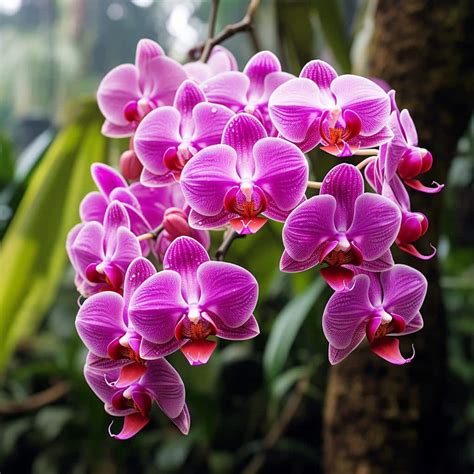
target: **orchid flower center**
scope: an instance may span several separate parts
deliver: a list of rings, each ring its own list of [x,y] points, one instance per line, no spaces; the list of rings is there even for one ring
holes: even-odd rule
[[[242,182],[239,188],[236,186],[230,189],[226,194],[224,200],[224,208],[229,212],[235,213],[244,218],[252,219],[262,213],[267,209],[267,200],[264,193],[261,188],[249,182]]]
[[[402,332],[405,328],[405,321],[399,316],[388,312],[382,307],[375,310],[372,317],[367,322],[366,332],[370,343],[385,336]]]
[[[152,110],[156,107],[156,106],[152,100],[144,97],[143,97],[138,100],[131,101],[126,104],[123,111],[125,119],[130,122],[134,122],[138,123]]]
[[[125,334],[119,338],[117,338],[110,343],[107,349],[108,354],[111,359],[116,360],[127,359],[140,364],[144,365],[145,361],[141,358],[138,352],[138,348],[133,348],[130,342],[130,338],[129,334]]]
[[[358,116],[350,111],[346,111],[342,116],[340,107],[337,106],[323,114],[320,124],[320,133],[323,140],[327,146],[335,146],[339,148],[343,147],[344,143],[358,136],[361,130],[361,122]]]
[[[193,341],[204,340],[211,335],[216,335],[216,328],[207,317],[207,313],[201,311],[195,306],[191,306],[187,314],[178,324],[176,328],[175,335],[178,340],[185,338]]]
[[[112,405],[115,409],[120,410],[134,409],[138,413],[139,413],[144,417],[148,416],[152,403],[151,397],[149,395],[139,384],[132,384],[124,390],[121,390],[114,394],[112,398]]]
[[[180,176],[181,172],[188,161],[197,153],[197,149],[193,145],[189,143],[183,142],[177,147],[172,147],[167,150],[164,155],[163,158],[164,165],[170,170],[178,181]]]
[[[105,283],[107,287],[103,289],[119,292],[120,289],[123,282],[123,273],[119,267],[110,262],[100,262],[89,264],[86,269],[86,276],[89,281],[93,283]]]
[[[326,256],[323,261],[325,262],[330,266],[339,266],[343,265],[350,264],[357,266],[361,264],[362,258],[360,251],[352,244],[351,244],[344,235],[340,240],[337,246],[330,252]]]

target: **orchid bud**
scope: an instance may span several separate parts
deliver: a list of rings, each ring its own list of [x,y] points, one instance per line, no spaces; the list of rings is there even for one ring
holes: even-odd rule
[[[188,221],[188,217],[186,213],[181,209],[175,207],[171,207],[166,210],[164,215],[163,222],[164,229],[169,233],[173,240],[180,236],[189,236],[191,230]]]
[[[123,152],[120,158],[120,172],[126,179],[130,181],[134,181],[138,179],[143,169],[143,165],[139,161],[135,152],[131,150],[127,150]]]
[[[418,212],[411,212],[407,211],[402,214],[402,221],[399,233],[397,237],[397,242],[402,243],[409,243],[417,241],[420,238],[426,233],[429,225],[427,217],[423,214]]]
[[[420,174],[424,173],[430,169],[432,165],[432,154],[425,149],[417,147],[411,147],[405,151],[400,161],[398,168],[398,173],[402,179],[412,179],[416,177]]]

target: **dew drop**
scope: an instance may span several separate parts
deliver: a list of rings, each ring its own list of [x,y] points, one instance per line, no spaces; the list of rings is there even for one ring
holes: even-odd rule
[[[215,114],[217,112],[217,108],[216,107],[212,107],[211,110],[211,112]]]

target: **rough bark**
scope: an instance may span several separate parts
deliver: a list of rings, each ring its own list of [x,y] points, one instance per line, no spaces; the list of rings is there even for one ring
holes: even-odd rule
[[[325,471],[329,474],[436,473],[459,472],[449,457],[448,422],[446,414],[446,313],[439,284],[439,267],[436,258],[425,263],[409,256],[397,254],[396,261],[418,267],[429,280],[429,291],[422,311],[426,325],[420,333],[406,338],[415,344],[417,353],[412,365],[400,367],[392,366],[376,357],[364,346],[339,365],[331,369],[326,398],[324,436],[325,441],[324,456]],[[435,161],[429,177],[444,183],[459,138],[466,129],[472,111],[474,79],[474,3],[470,0],[379,0],[376,11],[374,36],[371,45],[370,73],[387,81],[397,92],[397,102],[401,107],[409,109],[417,125],[421,145],[431,150]],[[433,196],[415,192],[411,193],[413,209],[423,211],[430,219],[430,229],[424,240],[436,244],[439,236],[443,194]],[[407,354],[410,346],[403,346]]]

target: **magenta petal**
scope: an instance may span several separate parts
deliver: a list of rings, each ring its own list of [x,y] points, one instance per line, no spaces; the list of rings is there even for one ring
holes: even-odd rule
[[[138,127],[134,139],[134,144],[135,150],[139,159],[145,168],[157,175],[163,175],[170,171],[163,162],[164,153],[170,148],[178,146],[181,142],[181,137],[179,133],[180,120],[181,120],[179,112],[174,107],[162,107],[154,110],[147,115],[142,121]]]
[[[81,227],[69,250],[70,259],[78,273],[84,278],[86,278],[86,269],[91,264],[96,264],[102,261],[104,257],[103,248],[103,242],[104,234],[102,226],[97,222],[90,222]]]
[[[273,123],[283,137],[293,142],[301,142],[305,140],[311,125],[320,115],[323,107],[320,101],[320,95],[318,87],[311,80],[303,78],[296,78],[288,81],[281,85],[274,91],[269,100],[269,112]]]
[[[137,70],[135,66],[130,64],[124,64],[113,69],[104,77],[99,86],[97,97],[98,105],[102,113],[106,119],[116,125],[127,126],[129,123],[124,114],[125,107],[127,103],[133,100],[138,100],[141,96],[139,88]]]
[[[337,105],[344,110],[351,110],[359,115],[362,123],[362,134],[367,136],[378,132],[387,122],[390,112],[390,98],[380,87],[371,80],[358,76],[348,74],[337,77],[331,84],[331,89],[337,100]]]
[[[101,133],[105,136],[111,138],[123,138],[132,136],[136,127],[134,123],[128,122],[124,125],[118,125],[111,122],[107,120],[105,120],[101,128]]]
[[[149,39],[141,39],[137,44],[135,60],[135,65],[137,66],[140,82],[141,87],[143,87],[145,83],[146,79],[150,74],[149,67],[150,62],[155,58],[164,55],[164,52],[160,45],[153,41]]]
[[[118,378],[120,371],[121,364],[116,363],[116,361],[110,361],[110,359],[99,359],[96,355],[94,360],[106,361],[114,364],[111,370],[104,371],[95,369],[87,362],[84,368],[84,376],[88,385],[99,399],[106,404],[110,404],[115,393],[116,393],[116,389],[108,383],[107,376],[113,381]]]
[[[106,249],[106,253],[110,253],[115,249],[118,229],[121,227],[125,227],[126,229],[130,229],[130,223],[128,215],[124,206],[118,201],[112,201],[108,206],[105,213],[103,226],[104,228],[104,236]]]
[[[247,92],[250,82],[249,78],[243,73],[235,71],[229,71],[217,75],[209,79],[202,84],[203,89],[209,102],[225,105],[236,112],[242,110],[245,106],[247,102]]]
[[[116,170],[109,166],[101,163],[94,163],[91,167],[91,173],[94,181],[97,186],[103,195],[108,198],[111,192],[116,188],[126,188],[128,187],[127,183],[123,177]]]
[[[114,382],[114,387],[120,388],[127,387],[138,380],[139,378],[143,376],[147,369],[147,367],[144,363],[140,362],[132,362],[123,366],[121,369],[119,378]]]
[[[244,324],[238,327],[234,328],[229,327],[225,324],[217,317],[213,316],[213,321],[217,329],[217,333],[216,335],[220,338],[230,340],[245,340],[250,339],[257,336],[260,332],[258,324],[253,314]]]
[[[124,290],[123,297],[126,307],[128,308],[129,303],[133,294],[136,290],[143,282],[156,273],[156,269],[150,261],[142,257],[139,257],[132,261],[126,272],[124,282]]]
[[[186,435],[189,433],[190,425],[190,416],[188,408],[186,404],[185,404],[182,411],[181,412],[178,416],[172,419],[173,423],[178,427],[182,434]]]
[[[264,91],[264,85],[266,77],[271,73],[281,71],[280,63],[277,57],[271,51],[260,51],[250,58],[245,67],[243,72],[250,78],[250,87],[247,96],[248,102],[256,102],[262,95]]]
[[[186,165],[183,170],[181,177],[181,184],[183,193],[188,203],[194,210],[203,215],[212,216],[217,214],[223,209],[224,199],[225,195],[229,188],[239,183],[239,178],[236,172],[236,164],[237,156],[234,150],[230,147],[226,145],[213,145],[197,153]]]
[[[123,312],[124,304],[121,296],[113,292],[104,292],[92,296],[86,300],[80,308],[76,318],[76,328],[79,335],[88,349],[96,355],[102,357],[108,357],[107,346],[115,339],[124,335],[127,330],[123,321]]]
[[[144,416],[139,413],[133,413],[125,416],[124,419],[124,423],[121,431],[117,434],[112,434],[109,427],[109,433],[111,437],[122,440],[130,439],[148,424],[149,418]]]
[[[354,212],[354,207],[356,200],[364,192],[364,184],[362,174],[355,166],[343,163],[338,165],[331,169],[325,177],[319,194],[327,194],[331,195],[335,198],[337,203],[335,215],[335,225],[338,230],[347,230],[351,225]]]
[[[178,321],[187,310],[187,306],[181,295],[181,278],[175,271],[163,271],[149,277],[135,292],[130,302],[128,313],[129,318],[137,332],[143,337],[151,342],[160,343],[165,343],[174,338],[174,330]]]
[[[165,343],[153,343],[143,338],[140,345],[140,357],[146,360],[152,360],[161,358],[169,355],[177,351],[186,341],[185,339],[179,340],[174,338],[169,341]]]
[[[427,280],[419,271],[409,266],[397,264],[391,270],[381,273],[380,277],[384,292],[384,307],[387,312],[396,314],[402,317],[406,324],[413,319],[420,309],[426,295],[427,287]]]
[[[419,252],[413,244],[403,244],[397,243],[398,247],[403,251],[422,260],[428,260],[432,258],[436,255],[436,248],[430,244],[430,245],[432,249],[432,253],[427,255],[424,255]]]
[[[198,275],[199,269],[205,262],[209,262],[209,257],[205,248],[198,242],[190,237],[182,236],[173,241],[166,252],[163,262],[163,268],[166,270],[173,270],[179,274],[182,282],[181,289],[183,297],[189,304],[198,302],[201,292]]]
[[[399,208],[390,200],[381,196],[373,194],[365,193],[358,198],[355,203],[354,216],[351,227],[347,232],[347,237],[350,241],[354,241],[361,252],[364,260],[374,260],[382,256],[390,247],[393,243],[398,233],[401,219],[401,214]]]
[[[301,151],[293,144],[278,138],[266,138],[259,141],[254,147],[255,167],[254,182],[270,195],[277,206],[284,211],[288,211],[294,208],[302,199],[305,193],[309,174],[308,165],[305,157]]]
[[[333,67],[324,61],[320,60],[312,60],[305,65],[300,73],[300,77],[309,79],[315,83],[319,88],[321,93],[328,103],[328,105],[334,102],[330,88],[332,81],[338,76]]]
[[[366,332],[367,338],[370,344],[372,344],[375,338],[376,333],[380,326],[382,322],[382,317],[380,316],[376,316],[378,317],[371,317],[367,323]]]
[[[184,354],[190,365],[195,366],[206,364],[211,356],[217,345],[215,341],[200,339],[202,340],[189,341],[184,345],[180,348],[182,353]]]
[[[324,311],[323,318],[323,330],[325,335],[331,346],[337,349],[343,349],[349,346],[359,326],[366,321],[374,309],[371,304],[368,294],[370,281],[366,275],[359,275],[354,278],[352,288],[344,291],[336,292],[329,300]]]
[[[189,217],[189,222],[191,226],[196,229],[215,229],[222,228],[229,223],[230,219],[237,216],[223,209],[222,211],[217,214],[213,216],[205,216],[196,212],[197,211],[192,210]]]
[[[383,126],[381,130],[371,135],[367,136],[359,135],[357,138],[358,148],[362,149],[367,148],[371,148],[379,146],[390,141],[395,136],[388,126]]]
[[[295,78],[293,75],[285,72],[273,72],[268,74],[265,78],[264,83],[264,90],[258,102],[260,105],[267,106],[269,99],[274,90],[282,84],[290,80]]]
[[[338,349],[329,344],[328,353],[329,362],[334,365],[340,362],[344,359],[355,349],[356,349],[366,336],[366,325],[364,321],[356,328],[353,336],[350,343],[346,348],[342,349]]]
[[[368,261],[364,261],[360,264],[359,268],[365,270],[369,272],[383,272],[390,269],[394,264],[393,256],[390,250],[387,250],[382,256],[374,260]]]
[[[285,248],[291,258],[300,261],[308,259],[319,246],[323,243],[330,240],[334,240],[338,230],[334,226],[334,217],[336,209],[336,201],[333,196],[327,195],[320,195],[311,198],[299,205],[289,216],[283,228],[283,241]]]
[[[135,235],[131,231],[124,227],[122,227],[117,230],[116,246],[110,260],[121,269],[124,275],[131,262],[136,258],[142,256],[140,243]],[[107,257],[111,254],[107,253]]]
[[[192,142],[197,148],[201,149],[207,146],[221,143],[222,133],[225,126],[234,114],[230,109],[222,105],[206,103],[200,103],[193,110],[193,114],[195,126],[194,134],[192,138]]]
[[[330,266],[321,269],[320,272],[325,280],[333,290],[337,291],[341,291],[350,287],[354,274],[352,270],[345,268],[341,266]]]
[[[227,326],[231,328],[237,328],[246,322],[250,317],[256,305],[258,294],[258,283],[252,274],[246,270],[236,265],[225,262],[206,262],[197,270],[197,276],[201,289],[201,298],[198,305],[212,317],[212,314],[216,314],[221,321]]]
[[[105,213],[107,206],[107,202],[103,195],[98,192],[90,192],[85,196],[81,202],[79,211],[81,219],[84,222],[96,221],[102,223],[104,218]]]
[[[313,267],[320,263],[319,258],[319,253],[314,253],[308,258],[304,260],[300,261],[295,260],[289,256],[288,252],[284,251],[281,258],[280,263],[280,271],[290,273],[297,272],[301,272]]]
[[[422,329],[424,325],[424,323],[421,314],[418,312],[412,320],[406,325],[404,331],[403,329],[403,334],[410,334],[418,331]]]
[[[181,116],[180,133],[182,137],[190,137],[194,131],[193,110],[196,105],[200,103],[205,102],[206,98],[202,90],[194,81],[187,80],[182,83],[177,92],[174,102],[174,107],[177,109]]]
[[[185,391],[183,383],[177,371],[164,359],[147,362],[147,370],[139,383],[147,389],[162,410],[168,417],[173,418],[178,417],[184,407],[185,399]]]
[[[234,71],[238,70],[238,67],[236,59],[230,51],[224,47],[219,45],[215,45],[207,62],[207,64],[211,70],[214,75],[225,72],[230,71]]]
[[[405,109],[400,112],[399,118],[404,134],[406,138],[406,141],[409,146],[418,146],[418,136],[416,128],[412,118],[411,117],[409,111]]]
[[[392,337],[382,337],[374,340],[374,341],[370,346],[371,350],[380,357],[389,362],[396,365],[402,365],[411,362],[415,355],[414,347],[412,356],[408,358],[404,358],[400,352],[399,343],[399,339]]]
[[[429,187],[422,184],[419,180],[415,179],[406,179],[404,181],[406,185],[418,191],[430,194],[434,194],[439,192],[444,188],[444,184],[440,184],[434,181],[431,183],[435,186]]]
[[[161,187],[171,185],[177,182],[171,171],[163,175],[157,175],[150,171],[145,168],[142,171],[140,178],[140,183],[147,187]]]
[[[253,147],[259,140],[267,136],[265,129],[258,119],[251,115],[247,114],[239,114],[230,119],[223,132],[222,139],[222,143],[231,147],[237,152],[237,162],[236,166],[239,176],[243,179],[248,179],[252,177],[255,168],[255,164],[253,154]]]

